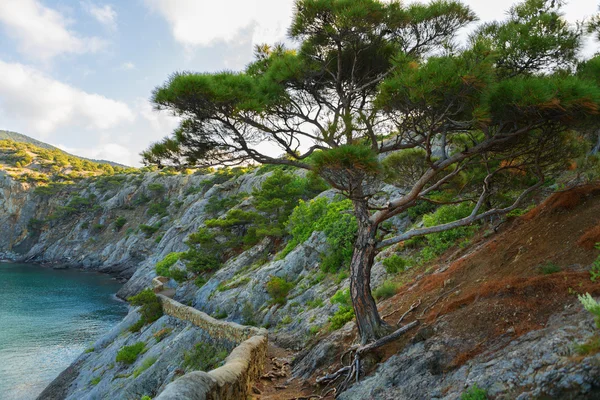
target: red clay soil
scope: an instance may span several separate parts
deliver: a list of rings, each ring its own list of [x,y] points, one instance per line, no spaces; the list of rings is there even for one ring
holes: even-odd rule
[[[447,268],[442,272],[429,274],[404,287],[397,295],[380,305],[380,314],[385,315],[395,310],[400,310],[387,319],[387,323],[395,323],[400,315],[415,301],[422,300],[421,306],[406,318],[406,323],[418,318],[425,326],[443,323],[443,334],[463,340],[466,348],[458,350],[453,365],[458,366],[490,347],[501,337],[514,338],[545,326],[550,316],[575,303],[577,293],[600,294],[600,284],[591,282],[588,267],[600,253],[593,245],[600,240],[600,186],[589,185],[554,194],[533,210],[503,227],[502,231],[475,244],[468,253],[447,262]],[[407,338],[382,352],[383,359],[397,352],[406,342]],[[545,275],[543,266],[549,264],[560,267],[560,272]]]
[[[455,368],[481,353],[505,345],[516,337],[545,326],[550,316],[577,303],[576,294],[588,292],[600,296],[600,284],[591,282],[588,268],[600,253],[594,246],[600,239],[600,185],[589,185],[554,194],[528,213],[503,224],[498,232],[486,238],[480,237],[470,248],[462,250],[452,249],[425,272],[414,269],[410,272],[414,277],[395,296],[379,304],[380,313],[390,325],[394,326],[402,314],[416,302],[421,301],[420,306],[406,317],[403,324],[419,319],[420,325],[398,340],[379,349],[375,355],[381,362],[399,352],[412,339],[431,336],[432,328],[438,328],[437,333],[460,339],[453,350],[454,358],[445,368]],[[275,390],[276,383],[263,386],[264,395],[256,398],[278,400],[300,398],[319,391],[317,387],[296,382],[289,390]],[[334,360],[327,371],[316,371],[310,382],[318,375],[337,370],[341,364]],[[545,275],[543,266],[550,263],[561,271]]]

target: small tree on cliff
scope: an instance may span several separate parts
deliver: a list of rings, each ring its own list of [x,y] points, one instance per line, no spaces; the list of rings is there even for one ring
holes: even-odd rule
[[[370,0],[297,0],[290,36],[299,42],[298,50],[264,46],[257,48],[255,61],[240,73],[227,72],[214,74],[176,73],[152,94],[156,108],[170,110],[182,117],[182,124],[172,135],[143,153],[146,162],[162,165],[232,165],[252,161],[265,164],[289,165],[314,171],[352,200],[359,227],[351,263],[351,294],[362,343],[377,339],[390,331],[379,316],[370,288],[371,267],[378,249],[420,235],[444,231],[513,210],[531,192],[542,185],[545,175],[563,166],[570,153],[570,128],[597,115],[600,95],[597,84],[571,74],[582,33],[561,20],[558,1],[530,0],[511,9],[508,21],[483,26],[472,36],[468,48],[459,50],[451,44],[456,31],[477,18],[466,6],[454,1],[435,1],[426,5]],[[450,223],[415,230],[381,241],[377,231],[383,222],[423,201],[440,202],[431,195],[451,186],[470,190],[455,191],[453,201],[472,201],[473,209],[469,216]],[[380,209],[372,201],[385,178],[403,189],[403,194]],[[276,144],[287,156],[278,158],[260,150],[263,143]],[[383,174],[381,155],[391,156],[384,166],[409,173]],[[510,203],[498,192],[510,182]]]

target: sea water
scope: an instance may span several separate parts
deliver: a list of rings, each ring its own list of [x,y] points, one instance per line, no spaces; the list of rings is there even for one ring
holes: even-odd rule
[[[127,305],[114,296],[121,285],[109,276],[96,273],[73,270],[57,270],[29,264],[0,263],[0,397],[4,400],[33,400],[63,370],[67,367],[100,336],[121,320],[127,311]]]

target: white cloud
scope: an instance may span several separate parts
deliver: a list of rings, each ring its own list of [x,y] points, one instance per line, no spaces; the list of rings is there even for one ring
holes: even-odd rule
[[[86,148],[70,147],[60,144],[56,146],[62,150],[71,154],[95,160],[106,160],[115,162],[126,165],[132,165],[133,154],[128,148],[116,143],[107,143],[93,148]]]
[[[153,133],[152,137],[148,137],[147,140],[153,141],[157,141],[168,135],[170,135],[174,129],[178,126],[180,119],[174,116],[170,113],[166,111],[159,111],[155,110],[150,102],[143,98],[137,98],[135,104],[135,108],[138,114],[142,116],[150,125],[152,129],[151,132]]]
[[[124,62],[120,67],[119,69],[124,70],[132,70],[136,68],[134,63],[130,62]]]
[[[74,53],[79,54],[89,52],[96,52],[105,46],[106,42],[96,37],[79,37],[75,32],[68,30],[69,21],[61,14],[53,9],[46,7],[36,0],[0,0],[0,21],[4,26],[7,34],[17,40],[19,44],[18,50],[28,57],[39,60],[46,61],[58,55],[65,53]]]
[[[0,107],[7,115],[26,121],[28,128],[39,135],[46,136],[63,127],[75,127],[87,129],[105,130],[110,129],[123,122],[133,122],[136,116],[127,104],[96,94],[87,93],[79,89],[55,80],[35,69],[18,63],[7,63],[0,60]]]
[[[85,11],[89,13],[92,16],[99,22],[104,25],[108,28],[112,30],[116,30],[117,26],[117,14],[111,5],[106,5],[100,6],[88,1],[84,2],[80,2]]]
[[[231,42],[242,29],[252,27],[252,43],[272,43],[283,40],[290,24],[294,0],[222,0],[218,1],[210,0],[145,0],[150,7],[162,14],[171,26],[173,36],[179,42],[188,46],[207,46],[219,41]]]

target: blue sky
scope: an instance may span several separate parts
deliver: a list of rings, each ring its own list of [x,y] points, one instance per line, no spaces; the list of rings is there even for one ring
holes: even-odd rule
[[[170,133],[177,122],[167,114],[153,111],[148,99],[153,88],[164,82],[171,73],[178,70],[215,71],[226,69],[240,69],[251,60],[253,44],[283,41],[291,16],[293,0],[112,0],[0,0],[0,128],[19,132],[87,157],[108,159],[131,165],[139,165],[139,153],[151,143]],[[465,0],[484,21],[501,18],[505,10],[512,4],[512,0]],[[596,7],[591,0],[570,0],[565,9],[567,19],[573,21],[595,13]],[[590,41],[584,50],[589,56],[599,47]]]

